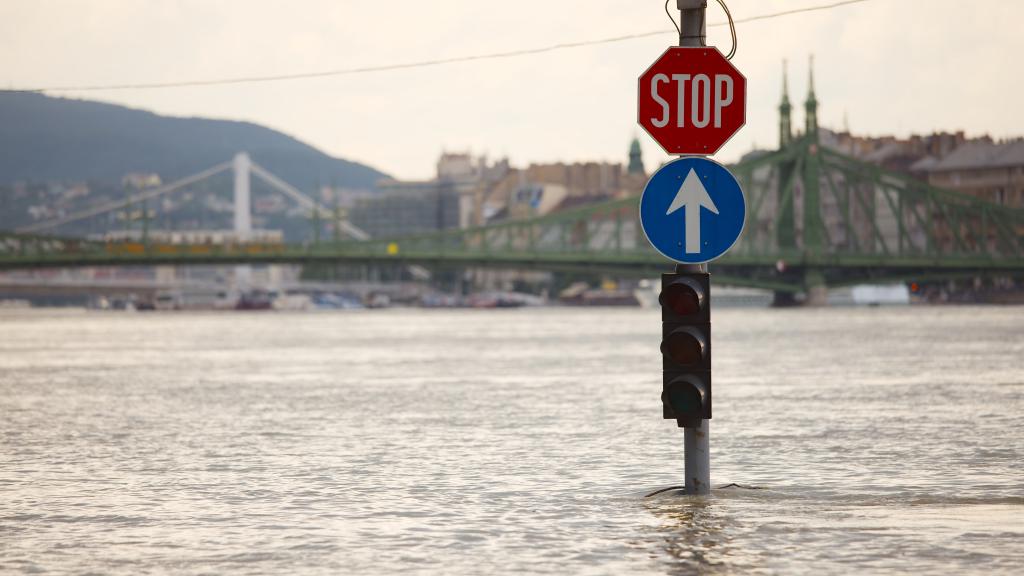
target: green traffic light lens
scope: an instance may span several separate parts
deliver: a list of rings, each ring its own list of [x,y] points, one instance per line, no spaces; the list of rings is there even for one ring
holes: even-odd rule
[[[680,331],[671,334],[665,342],[664,348],[663,352],[675,363],[681,366],[688,367],[698,366],[702,361],[704,354],[704,345],[695,334],[688,331]]]
[[[701,394],[692,386],[687,385],[685,386],[675,386],[669,391],[668,396],[669,404],[677,415],[685,415],[700,414],[702,410]]]
[[[666,287],[662,293],[662,304],[667,306],[673,312],[678,315],[684,316],[688,316],[696,314],[701,310],[702,298],[698,292],[698,288],[687,283],[677,282]]]

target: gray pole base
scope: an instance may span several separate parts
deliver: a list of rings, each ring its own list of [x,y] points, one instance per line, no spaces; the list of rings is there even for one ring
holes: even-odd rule
[[[700,428],[684,428],[684,437],[685,481],[685,490],[687,495],[709,495],[711,490],[710,479],[709,420],[701,420]]]

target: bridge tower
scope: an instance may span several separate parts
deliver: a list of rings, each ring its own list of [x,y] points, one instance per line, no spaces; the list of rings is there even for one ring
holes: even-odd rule
[[[797,247],[794,203],[795,191],[794,173],[796,169],[796,160],[791,158],[781,161],[779,167],[779,175],[776,193],[777,215],[775,239],[779,254],[795,253]],[[792,106],[789,99],[787,62],[783,60],[783,71],[782,100],[779,107],[780,119],[780,133],[779,138],[780,150],[794,146],[792,126]],[[783,307],[796,305],[794,294],[787,292],[775,292],[772,306]]]
[[[243,151],[234,156],[233,162],[234,194],[234,230],[239,240],[246,241],[250,239],[252,230],[251,207],[251,171],[252,163],[248,154]],[[234,273],[235,287],[240,290],[244,290],[250,287],[252,279],[252,267],[247,265],[235,267]]]
[[[806,126],[805,125],[807,135],[811,137],[812,142],[818,142],[818,101],[816,97],[815,87],[814,66],[814,55],[809,56],[809,76],[808,95],[805,104],[805,108],[806,116],[805,120]]]
[[[818,119],[818,103],[815,92],[814,81],[814,58],[811,54],[809,61],[809,93],[805,104],[807,149],[803,173],[803,249],[806,261],[815,262],[822,256],[825,243],[821,201],[821,161]],[[806,296],[805,305],[820,306],[827,304],[827,288],[823,273],[812,264],[804,270],[804,284]]]
[[[780,149],[784,148],[790,145],[793,139],[792,126],[792,106],[789,98],[787,61],[783,60],[783,74],[782,101],[779,107],[780,119]]]
[[[234,230],[241,241],[250,239],[252,229],[251,210],[251,178],[250,174],[252,163],[248,153],[240,152],[234,156],[233,163],[234,189]]]

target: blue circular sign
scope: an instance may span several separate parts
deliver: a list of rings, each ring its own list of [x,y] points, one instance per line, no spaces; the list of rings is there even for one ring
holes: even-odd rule
[[[746,214],[745,200],[738,181],[725,167],[714,161],[701,157],[683,157],[665,165],[653,175],[647,184],[641,197],[640,210],[641,225],[651,245],[664,256],[677,262],[691,264],[705,263],[721,256],[733,246],[743,230]]]

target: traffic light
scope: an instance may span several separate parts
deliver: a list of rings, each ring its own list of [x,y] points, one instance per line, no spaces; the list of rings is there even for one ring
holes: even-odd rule
[[[680,428],[699,428],[701,419],[711,419],[711,342],[710,319],[710,277],[708,273],[694,272],[678,272],[662,275],[662,290],[659,297],[662,313],[662,325],[663,387],[662,398],[664,419],[676,419]]]

